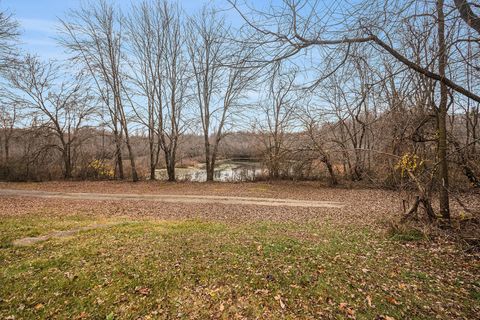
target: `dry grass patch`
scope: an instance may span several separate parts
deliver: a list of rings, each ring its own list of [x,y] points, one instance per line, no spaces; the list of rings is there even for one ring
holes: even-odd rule
[[[427,242],[398,242],[367,227],[339,227],[331,223],[316,226],[294,222],[257,222],[245,224],[199,220],[165,221],[156,219],[100,218],[81,215],[65,216],[46,215],[2,217],[0,260],[0,318],[30,319],[37,318],[77,319],[236,318],[291,318],[332,319],[343,318],[372,319],[387,315],[395,319],[466,318],[479,312],[478,303],[478,261],[463,254],[452,244],[434,244]],[[100,222],[121,222],[109,228],[88,230],[68,238],[52,239],[34,246],[18,248],[10,245],[11,241],[26,234],[37,234]]]

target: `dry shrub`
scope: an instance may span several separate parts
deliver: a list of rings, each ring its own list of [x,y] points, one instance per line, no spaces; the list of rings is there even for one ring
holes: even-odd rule
[[[412,221],[400,222],[397,220],[392,220],[388,222],[387,234],[390,239],[404,242],[417,241],[429,240],[434,238],[434,231],[431,224],[428,224],[417,221],[416,222]]]

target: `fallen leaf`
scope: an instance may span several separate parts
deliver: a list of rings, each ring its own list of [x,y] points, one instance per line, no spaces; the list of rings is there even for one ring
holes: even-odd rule
[[[135,291],[138,293],[142,295],[148,296],[151,292],[152,291],[148,288],[146,287],[137,287],[136,286]]]
[[[390,303],[395,305],[399,305],[400,304],[395,298],[391,297],[387,297],[386,300]]]
[[[285,309],[285,305],[283,301],[282,300],[280,295],[277,295],[273,298],[278,301],[279,301],[279,303],[282,309]]]
[[[372,307],[372,301],[371,297],[367,295],[366,300],[369,307]]]
[[[89,314],[85,312],[81,312],[80,314],[73,318],[73,319],[78,320],[85,319],[89,317]]]
[[[375,320],[395,320],[394,318],[387,315],[380,315],[376,317]]]
[[[355,310],[352,308],[350,306],[349,308],[347,303],[344,302],[339,304],[339,309],[344,312],[347,316],[348,318],[355,319]]]
[[[267,289],[257,289],[255,292],[255,294],[268,294],[269,292],[269,290]]]

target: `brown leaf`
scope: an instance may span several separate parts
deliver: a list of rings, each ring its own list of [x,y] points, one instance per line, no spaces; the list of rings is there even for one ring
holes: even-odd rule
[[[355,319],[355,310],[353,308],[349,307],[348,308],[348,304],[344,302],[343,302],[339,304],[339,309],[345,313],[346,314],[348,318]]]
[[[151,289],[150,289],[146,287],[137,287],[136,286],[135,291],[138,293],[142,295],[145,295],[146,296],[150,294],[151,293]]]
[[[78,320],[85,319],[89,317],[89,314],[85,312],[81,312],[80,314],[73,318],[73,319]]]
[[[394,298],[390,296],[391,297],[387,297],[386,300],[390,303],[394,305],[399,305],[400,303]]]
[[[347,303],[343,302],[339,304],[339,309],[343,311],[344,310],[347,308]]]

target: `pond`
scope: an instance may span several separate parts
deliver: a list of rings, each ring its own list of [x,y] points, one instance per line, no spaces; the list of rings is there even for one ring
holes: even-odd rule
[[[255,178],[265,175],[266,171],[260,162],[240,161],[224,161],[217,165],[214,174],[214,180],[217,181],[228,182],[251,181],[255,180]],[[205,182],[207,177],[206,175],[205,164],[201,164],[197,166],[185,168],[176,168],[176,179],[179,181]],[[166,169],[156,169],[156,178],[159,180],[168,180]]]

